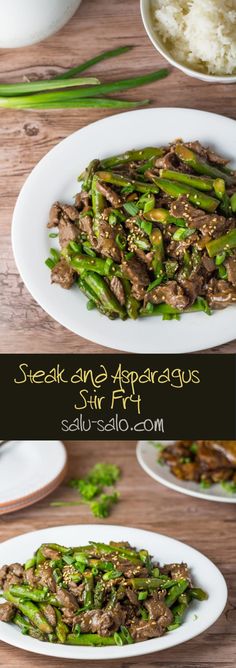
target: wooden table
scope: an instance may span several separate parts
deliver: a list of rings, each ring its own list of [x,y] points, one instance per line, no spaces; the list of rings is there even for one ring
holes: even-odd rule
[[[135,442],[117,442],[67,442],[69,458],[69,468],[68,477],[84,475],[97,461],[105,461],[122,465],[122,478],[118,487],[121,497],[107,523],[137,527],[156,531],[184,541],[203,552],[222,570],[229,588],[229,601],[226,609],[219,620],[207,631],[202,635],[181,646],[155,654],[131,660],[122,660],[122,664],[112,660],[108,666],[127,668],[143,668],[147,665],[151,667],[174,668],[235,668],[235,644],[236,600],[235,567],[235,506],[227,504],[218,504],[191,498],[174,492],[156,483],[144,473],[138,464],[135,455]],[[2,541],[28,531],[65,524],[92,523],[99,521],[93,518],[86,506],[70,507],[49,507],[52,500],[75,500],[75,493],[64,484],[48,498],[27,509],[0,517],[0,540]],[[74,665],[72,661],[59,660],[31,654],[0,642],[0,668],[19,668],[66,668]],[[102,662],[86,662],[87,668],[105,666]]]
[[[29,352],[109,352],[109,349],[89,342],[71,333],[58,324],[37,305],[24,286],[17,272],[11,251],[10,228],[13,208],[20,189],[35,164],[57,143],[74,131],[98,119],[109,115],[111,111],[87,110],[74,110],[38,111],[32,112],[1,110],[0,138],[1,146],[0,185],[1,200],[0,215],[1,237],[1,279],[3,298],[0,322],[0,352],[14,353]],[[137,44],[132,53],[99,65],[93,71],[104,80],[113,79],[142,72],[147,72],[164,65],[164,60],[154,49],[145,33],[140,16],[138,0],[98,0],[84,0],[75,17],[56,35],[37,45],[21,49],[0,51],[0,80],[5,81],[21,80],[25,75],[31,78],[50,76],[99,53],[106,49],[125,44]],[[225,85],[210,85],[186,76],[177,70],[173,70],[171,77],[156,85],[150,85],[141,90],[128,93],[129,98],[137,99],[144,94],[152,99],[154,106],[175,106],[197,108],[236,117],[236,105],[235,86]],[[216,349],[212,352],[236,352],[236,341]]]

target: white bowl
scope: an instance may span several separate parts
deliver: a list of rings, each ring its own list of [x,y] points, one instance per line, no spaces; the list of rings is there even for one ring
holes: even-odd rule
[[[2,0],[0,3],[0,48],[13,48],[27,46],[38,42],[55,33],[66,24],[73,15],[81,3],[81,0]]]
[[[189,76],[208,82],[213,83],[236,83],[236,75],[213,75],[205,74],[196,70],[190,68],[175,60],[174,58],[165,47],[161,39],[158,38],[156,30],[154,28],[153,21],[150,10],[151,6],[151,0],[140,0],[140,7],[142,19],[145,29],[151,41],[155,47],[162,55],[167,60],[175,67],[179,69]]]

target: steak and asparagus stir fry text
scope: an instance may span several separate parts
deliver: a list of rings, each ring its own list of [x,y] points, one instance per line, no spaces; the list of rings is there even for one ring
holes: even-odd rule
[[[188,441],[177,441],[174,445],[164,446],[159,457],[160,463],[167,463],[170,467],[171,471],[174,475],[182,480],[199,482],[202,488],[210,487],[214,483],[222,483],[223,488],[229,492],[236,492],[236,441],[213,441],[202,440],[194,442]]]
[[[82,191],[76,195],[74,205],[58,202],[51,207],[48,228],[58,228],[50,236],[59,236],[60,252],[53,249],[46,263],[51,270],[51,281],[67,289],[76,283],[88,299],[88,309],[96,308],[109,318],[134,319],[145,316],[162,315],[165,319],[178,318],[181,312],[200,311],[211,313],[211,309],[222,309],[236,301],[236,173],[227,167],[227,161],[196,141],[185,144],[180,140],[164,148],[147,147],[141,150],[130,150],[123,154],[102,160],[93,159],[79,179],[82,183]]]
[[[37,551],[34,557],[22,565],[18,563],[3,566],[0,570],[0,582],[6,602],[0,606],[0,620],[7,622],[12,622],[18,626],[22,632],[40,640],[73,645],[122,645],[161,636],[166,632],[178,628],[183,622],[186,610],[193,599],[204,600],[208,597],[202,590],[193,586],[187,564],[170,563],[162,567],[158,564],[153,563],[147,550],[133,548],[126,542],[111,542],[107,544],[91,542],[88,546],[68,548],[55,544],[43,544]]]

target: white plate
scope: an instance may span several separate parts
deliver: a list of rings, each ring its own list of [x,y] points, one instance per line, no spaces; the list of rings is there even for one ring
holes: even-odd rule
[[[141,319],[136,321],[128,320],[124,322],[120,320],[110,321],[95,310],[89,312],[86,308],[86,299],[76,286],[69,290],[63,290],[59,285],[50,285],[50,273],[44,262],[54,241],[48,237],[47,223],[50,206],[56,200],[73,201],[73,196],[78,190],[77,176],[81,173],[90,160],[95,157],[101,158],[124,151],[131,147],[143,147],[147,145],[162,145],[178,137],[188,140],[198,139],[205,144],[209,144],[222,154],[228,156],[233,165],[236,154],[236,122],[218,115],[190,109],[161,108],[134,111],[109,117],[92,124],[76,132],[60,143],[45,156],[34,169],[23,186],[16,205],[13,218],[12,239],[15,260],[22,278],[35,300],[57,321],[77,334],[96,343],[120,350],[138,353],[175,353],[195,351],[221,344],[236,338],[236,306],[215,313],[210,317],[203,313],[186,314],[178,321],[163,321],[158,317]]]
[[[9,509],[19,506],[26,505],[44,496],[55,488],[60,482],[65,472],[67,457],[66,451],[64,445],[59,441],[11,441],[1,446],[0,451],[0,512],[4,512],[9,506]]]
[[[158,463],[158,450],[152,442],[148,441],[139,441],[136,450],[137,458],[140,465],[148,475],[158,482],[178,492],[203,499],[213,501],[217,501],[229,503],[236,503],[236,494],[229,494],[222,488],[220,484],[215,484],[210,488],[202,490],[196,482],[180,480],[171,473],[168,465],[162,465]],[[158,443],[166,445],[172,444],[173,441],[158,441]]]
[[[12,625],[0,622],[0,639],[19,648],[41,654],[63,658],[88,660],[120,659],[126,657],[132,657],[158,651],[175,646],[200,634],[212,625],[221,614],[225,606],[227,598],[227,589],[225,581],[219,570],[212,562],[199,552],[185,544],[168,537],[152,532],[120,526],[96,525],[76,525],[50,528],[21,535],[0,544],[0,564],[9,563],[16,560],[22,562],[29,558],[42,542],[56,542],[68,546],[85,544],[91,540],[108,542],[112,541],[128,541],[137,548],[147,548],[154,557],[163,564],[171,561],[182,562],[187,562],[190,567],[196,586],[200,586],[207,591],[209,598],[204,602],[194,601],[188,611],[183,625],[178,629],[159,638],[149,640],[131,645],[102,647],[76,647],[46,643],[21,634],[19,630]]]

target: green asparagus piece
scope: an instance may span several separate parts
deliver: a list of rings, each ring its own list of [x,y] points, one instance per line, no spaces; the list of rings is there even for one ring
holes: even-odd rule
[[[69,632],[69,628],[68,627],[62,620],[62,616],[59,610],[57,608],[56,610],[57,623],[56,626],[56,634],[57,638],[60,643],[64,644],[66,643],[66,639]]]
[[[172,608],[173,616],[174,614],[172,625],[171,623],[171,627],[173,624],[181,625],[183,621],[188,605],[187,604],[183,602],[181,604],[180,602]]]
[[[130,150],[124,153],[101,160],[101,166],[103,170],[112,170],[118,166],[134,161],[140,161],[149,160],[153,158],[157,158],[162,156],[164,152],[162,148],[158,147],[147,147],[144,149]]]
[[[132,186],[136,191],[146,193],[150,192],[154,193],[158,193],[159,190],[158,185],[141,182],[126,178],[118,173],[107,171],[98,171],[96,175],[101,181],[107,182],[112,184],[116,186],[125,187]]]
[[[235,193],[231,196],[230,201],[231,208],[233,213],[236,213],[236,193]]]
[[[114,264],[111,260],[111,263],[106,260],[99,257],[93,258],[86,255],[80,254],[76,254],[71,260],[70,264],[73,269],[80,274],[83,274],[88,271],[92,271],[103,276],[109,276],[114,274]]]
[[[225,182],[222,178],[218,178],[213,181],[213,188],[218,199],[223,200],[225,193],[226,189],[225,188]]]
[[[124,289],[126,298],[126,304],[125,304],[128,316],[132,319],[137,319],[140,307],[140,304],[136,298],[132,295],[131,290],[131,285],[129,281],[129,280],[124,278],[122,282],[123,282]]]
[[[153,208],[152,210],[148,212],[144,212],[143,215],[146,219],[154,222],[158,222],[164,225],[169,224],[173,224],[179,227],[186,227],[187,225],[186,221],[182,218],[176,218],[175,216],[171,215],[167,209],[159,208]]]
[[[93,211],[95,216],[98,214],[102,213],[106,205],[106,201],[104,196],[98,191],[97,186],[98,179],[97,175],[94,175],[92,181],[91,187],[92,203]]]
[[[85,278],[85,274],[83,274],[83,277],[79,276],[78,280],[78,284],[80,289],[90,301],[92,301],[98,310],[103,315],[105,315],[111,319],[114,319],[111,312],[106,310],[95,293],[89,286],[86,282]],[[61,502],[54,502],[56,503],[50,505],[57,505]],[[82,502],[74,502],[76,506]]]
[[[94,581],[93,574],[89,573],[84,575],[85,582],[84,601],[84,607],[92,609],[93,605],[93,604]]]
[[[224,235],[210,241],[206,244],[206,248],[208,253],[210,257],[213,257],[217,255],[223,251],[227,251],[231,249],[236,247],[236,229],[232,229],[232,230],[228,232]]]
[[[125,319],[127,314],[126,313],[125,308],[121,306],[106,282],[99,274],[92,271],[87,271],[83,276],[84,280],[91,290],[96,294],[102,305],[106,310],[107,312],[118,315],[121,319]],[[92,265],[90,269],[93,269]]]
[[[94,591],[94,608],[96,609],[100,609],[102,608],[105,592],[105,585],[103,582],[99,581],[97,581]]]
[[[24,615],[44,634],[49,634],[53,631],[53,627],[50,625],[45,617],[40,611],[38,607],[35,604],[28,600],[23,601],[22,599],[13,595],[9,589],[4,592],[4,598],[8,601],[14,604],[16,608],[20,610],[20,611]]]
[[[157,305],[151,305],[151,309],[148,309],[147,306],[140,309],[139,314],[142,317],[151,316],[170,315],[180,315],[181,311],[175,308],[170,305],[165,303],[162,303]],[[184,310],[184,313],[189,313],[202,311],[210,315],[211,312],[207,303],[205,299],[198,297],[192,306]]]
[[[67,635],[66,644],[71,645],[101,646],[116,645],[115,641],[114,636],[101,636],[97,634],[83,634],[77,635],[72,633]]]
[[[93,178],[97,169],[98,169],[101,163],[98,159],[93,159],[89,164],[84,174],[82,174],[78,177],[78,181],[83,181],[83,190],[85,190],[88,192],[91,190]]]
[[[68,70],[63,73],[60,73],[53,78],[54,81],[60,79],[67,79],[72,77],[88,69],[94,65],[102,61],[122,54],[127,52],[134,47],[130,45],[126,45],[128,46],[120,47],[114,49],[106,51],[95,57],[83,63]]]
[[[193,187],[199,190],[206,191],[212,191],[214,186],[214,180],[207,177],[204,178],[200,176],[199,177],[194,175],[177,171],[165,169],[160,169],[160,177],[162,178],[180,182]]]
[[[190,597],[201,601],[209,599],[208,598],[208,596],[206,592],[205,592],[200,588],[191,588],[190,591]]]
[[[23,599],[31,600],[37,602],[43,602],[48,601],[50,597],[50,593],[49,593],[47,588],[37,589],[38,588],[33,588],[27,585],[21,584],[23,585],[11,585],[9,588],[9,592],[15,596],[19,597]]]
[[[219,201],[211,196],[199,191],[196,189],[178,182],[175,182],[167,179],[157,178],[155,181],[159,188],[172,197],[175,198],[179,197],[181,195],[186,195],[191,203],[196,205],[200,208],[206,211],[210,212],[214,212],[219,204]]]
[[[23,635],[28,635],[39,640],[44,641],[48,639],[45,635],[41,633],[38,629],[31,625],[20,613],[16,613],[16,614],[13,619],[13,623],[15,623],[20,629]]]
[[[156,277],[162,280],[164,273],[163,267],[164,253],[164,246],[162,232],[158,227],[152,230],[150,235],[150,239],[153,248],[155,252],[152,262],[152,266],[154,273]]]
[[[142,562],[137,558],[137,554],[136,551],[135,551],[130,548],[126,548],[117,544],[113,545],[105,545],[107,544],[91,541],[91,546],[95,547],[97,552],[102,554],[106,554],[117,553],[124,559],[128,559],[134,564],[140,565]],[[89,547],[86,548],[89,550]]]
[[[180,595],[186,590],[189,585],[189,581],[184,579],[180,580],[179,580],[177,584],[172,587],[168,593],[165,599],[165,602],[168,607],[171,607],[177,600]]]
[[[146,577],[142,578],[136,577],[130,579],[130,583],[133,589],[136,590],[144,589],[144,590],[148,589],[149,590],[160,588],[164,588],[168,587],[169,584],[173,585],[173,581],[171,580],[165,580],[164,582],[162,578],[154,577]]]
[[[204,174],[211,177],[215,179],[220,178],[225,180],[227,184],[232,184],[232,177],[227,173],[218,167],[212,165],[191,150],[183,144],[177,144],[175,148],[175,152],[182,162],[188,165],[195,171],[199,174]]]

